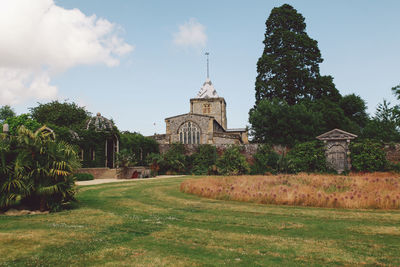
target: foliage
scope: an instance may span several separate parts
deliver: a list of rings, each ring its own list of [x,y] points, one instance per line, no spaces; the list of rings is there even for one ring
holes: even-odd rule
[[[171,146],[169,150],[163,154],[151,153],[147,159],[150,166],[152,170],[158,172],[162,174],[166,173],[169,174],[180,174],[185,172],[185,163],[186,161],[184,145],[182,144],[176,143]]]
[[[352,168],[356,171],[361,172],[359,171],[370,172],[379,171],[383,171],[387,165],[387,161],[385,155],[382,144],[375,141],[366,139],[360,142],[353,142],[350,144],[351,156]]]
[[[39,208],[42,210],[58,210],[64,205],[74,200],[75,189],[73,172],[81,166],[75,151],[69,144],[62,142],[57,142],[53,139],[52,134],[42,127],[35,132],[33,132],[21,125],[18,130],[16,136],[3,137],[2,141],[3,153],[1,154],[2,170],[0,180],[0,210],[15,204],[21,204],[33,208]],[[7,153],[7,145],[11,154]],[[7,161],[6,165],[2,164]]]
[[[395,86],[391,89],[393,94],[397,97],[398,100],[400,100],[400,84],[396,86]]]
[[[84,107],[80,107],[76,104],[72,102],[73,103],[54,101],[44,104],[38,103],[37,107],[30,108],[32,118],[43,124],[48,124],[50,123],[62,127],[68,127],[69,129],[73,129],[84,128],[84,125],[88,118],[89,118],[90,114]]]
[[[288,172],[292,173],[305,172],[324,172],[328,171],[326,160],[325,151],[323,143],[319,141],[312,141],[298,144],[293,147],[287,154],[287,158],[288,166],[287,164]]]
[[[258,147],[257,153],[253,155],[254,161],[253,165],[251,165],[251,174],[265,174],[269,172],[271,173],[275,173],[279,170],[279,166],[278,164],[280,157],[272,148],[270,145],[264,144]]]
[[[76,173],[75,176],[76,181],[85,181],[94,180],[94,178],[92,174],[88,173]]]
[[[285,145],[290,147],[297,143],[314,140],[316,136],[333,129],[337,128],[357,134],[360,134],[360,127],[352,116],[347,117],[338,103],[325,99],[320,99],[312,101],[308,100],[304,100],[294,105],[290,105],[285,102],[274,98],[272,101],[266,100],[262,100],[249,111],[249,121],[251,125],[250,133],[254,138],[255,142]]]
[[[343,111],[345,116],[354,122],[357,123],[358,126],[362,128],[367,124],[368,120],[368,115],[366,111],[367,108],[366,103],[360,96],[354,94],[350,94],[345,96],[344,96],[340,99],[339,103],[340,107]]]
[[[7,118],[5,121],[9,126],[9,132],[12,136],[17,134],[17,129],[22,125],[26,128],[32,131],[35,131],[41,127],[42,125],[31,117],[29,114],[20,114],[22,115]]]
[[[206,144],[207,145],[200,145],[198,146],[198,150],[193,156],[193,165],[192,172],[197,175],[205,175],[209,174],[213,172],[213,167],[215,166],[217,158],[217,153],[216,148],[215,146]]]
[[[264,43],[265,47],[262,55],[257,62],[256,95],[256,103],[264,99],[272,100],[274,98],[278,98],[285,101],[290,105],[296,104],[299,100],[321,98],[326,97],[337,100],[340,96],[332,81],[332,77],[328,76],[321,77],[319,71],[319,65],[323,60],[316,41],[310,38],[305,31],[306,26],[304,17],[300,14],[290,5],[285,4],[280,7],[274,8],[266,22],[266,30]]]
[[[120,133],[120,150],[128,150],[135,155],[136,160],[139,165],[143,166],[147,164],[147,158],[150,153],[158,153],[158,148],[159,150],[158,144],[154,139],[144,136],[137,132],[132,133],[128,131],[125,131]]]
[[[390,103],[385,100],[377,106],[377,110],[374,117],[369,121],[365,127],[362,132],[361,139],[372,139],[381,142],[400,142],[400,134],[399,130],[400,122],[400,107],[396,105],[391,108]]]
[[[249,113],[249,122],[251,123],[250,134],[254,136],[254,141],[260,143],[280,144],[292,146],[297,142],[302,142],[312,140],[319,131],[318,129],[320,126],[322,119],[322,115],[311,111],[302,103],[290,106],[284,101],[280,101],[277,99],[271,100],[261,100]]]
[[[236,175],[245,174],[249,172],[250,170],[249,164],[247,162],[245,156],[240,153],[240,148],[241,147],[232,145],[233,146],[228,147],[225,151],[217,160],[216,164],[218,169],[218,173],[222,175]]]
[[[1,107],[0,108],[0,123],[5,121],[7,119],[16,116],[15,112],[13,110],[10,106],[6,105]]]
[[[137,161],[135,155],[130,151],[126,149],[122,149],[117,155],[117,160],[118,172],[121,176],[125,177],[130,167],[134,167],[137,163]]]

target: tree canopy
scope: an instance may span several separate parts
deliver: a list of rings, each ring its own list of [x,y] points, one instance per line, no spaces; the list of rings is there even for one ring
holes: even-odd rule
[[[288,4],[285,4],[280,7],[274,8],[266,22],[266,30],[264,43],[265,47],[262,55],[257,62],[256,95],[256,103],[264,99],[269,99],[278,98],[286,101],[290,106],[303,99],[313,99],[327,97],[338,100],[340,95],[333,83],[333,78],[329,76],[320,76],[319,65],[323,60],[316,41],[309,37],[305,31],[306,26],[304,17]]]
[[[38,103],[37,107],[30,108],[32,118],[43,124],[52,124],[61,127],[67,127],[71,129],[83,128],[84,124],[87,120],[91,114],[83,107],[79,107],[77,104],[73,103],[54,101],[48,103],[44,104]]]
[[[16,116],[15,112],[14,111],[10,106],[6,105],[0,108],[0,123],[4,122],[7,119]]]

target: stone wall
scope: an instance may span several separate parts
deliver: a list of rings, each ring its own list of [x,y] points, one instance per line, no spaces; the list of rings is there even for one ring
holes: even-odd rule
[[[76,171],[76,173],[88,173],[93,175],[94,179],[98,179],[111,170],[112,169],[110,169],[106,167],[102,167],[98,168],[81,168]]]
[[[248,144],[240,145],[241,149],[241,153],[245,156],[248,162],[252,162],[253,160],[253,155],[257,153],[258,147],[262,144],[256,144],[252,143],[254,144]],[[185,149],[185,155],[190,155],[194,154],[197,150],[198,145],[184,145]],[[280,145],[273,145],[273,150],[279,154],[283,154],[282,153],[286,154],[288,152],[288,148]],[[215,146],[217,150],[218,155],[222,155],[226,149],[231,145],[229,144],[217,144],[213,146]],[[163,154],[167,152],[171,146],[172,145],[166,144],[160,144],[159,147],[159,151]]]
[[[400,144],[387,144],[389,145],[385,145],[384,149],[386,154],[386,159],[391,162],[396,163],[400,163]]]

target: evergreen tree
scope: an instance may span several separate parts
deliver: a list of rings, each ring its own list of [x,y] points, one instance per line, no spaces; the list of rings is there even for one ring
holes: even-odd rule
[[[256,93],[256,103],[264,99],[272,100],[274,98],[284,100],[290,105],[296,104],[299,100],[306,99],[313,99],[327,97],[334,101],[340,100],[340,95],[334,85],[330,76],[320,76],[319,65],[323,60],[316,41],[309,37],[305,31],[306,26],[304,17],[300,14],[290,5],[285,4],[280,7],[274,8],[266,22],[266,30],[264,43],[265,47],[262,55],[259,59],[257,64]]]

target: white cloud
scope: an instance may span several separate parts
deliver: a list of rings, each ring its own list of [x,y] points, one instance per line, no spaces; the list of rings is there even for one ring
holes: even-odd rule
[[[109,66],[115,66],[119,64],[119,57],[132,51],[133,47],[125,42],[119,35],[121,29],[116,25],[104,19],[94,16],[87,16],[77,9],[68,10],[56,5],[53,0],[0,0],[0,105],[20,103],[30,98],[43,99],[51,99],[57,97],[57,88],[51,84],[51,76],[78,65],[105,64]]]
[[[174,32],[174,37],[173,42],[177,45],[183,47],[189,47],[198,48],[205,47],[207,40],[207,36],[205,32],[205,27],[201,24],[196,20],[196,19],[192,18],[187,22],[186,22],[182,25],[179,26],[179,32],[175,33]]]

